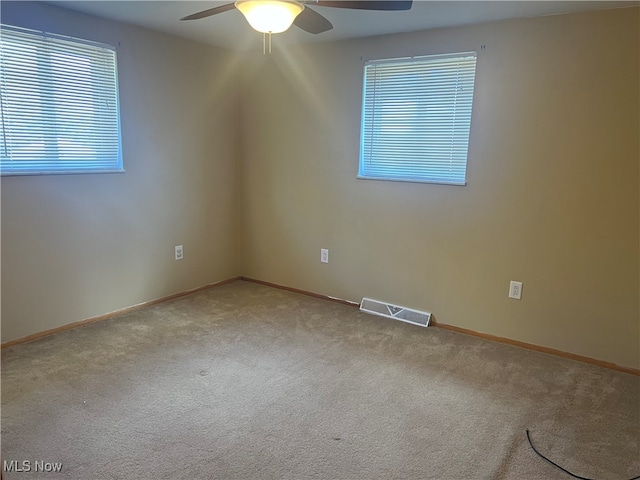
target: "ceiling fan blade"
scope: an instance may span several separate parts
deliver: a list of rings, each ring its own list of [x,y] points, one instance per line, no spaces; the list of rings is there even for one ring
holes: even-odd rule
[[[320,14],[309,8],[305,7],[303,11],[296,17],[293,23],[298,27],[309,33],[318,34],[333,29],[333,26],[330,21]]]
[[[392,11],[409,10],[412,6],[412,0],[389,0],[385,1],[381,0],[363,1],[357,0],[353,1],[341,0],[318,0],[313,2],[316,6],[339,8],[386,11]]]
[[[190,15],[184,17],[180,19],[181,21],[186,20],[194,20],[204,18],[231,10],[235,8],[235,4],[233,3],[228,4],[216,7],[206,10]]]

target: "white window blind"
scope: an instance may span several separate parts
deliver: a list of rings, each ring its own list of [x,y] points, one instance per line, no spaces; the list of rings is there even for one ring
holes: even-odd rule
[[[0,169],[2,175],[57,173],[107,172],[123,171],[120,140],[116,53],[113,47],[61,36],[2,25],[0,29],[0,152],[1,156]]]
[[[466,169],[474,87],[476,60],[475,51],[455,54],[368,61],[365,66],[359,178],[398,180],[466,185]]]

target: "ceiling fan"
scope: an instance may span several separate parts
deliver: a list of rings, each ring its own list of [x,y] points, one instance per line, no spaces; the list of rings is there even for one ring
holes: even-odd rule
[[[309,33],[317,34],[330,30],[334,27],[329,20],[309,7],[311,6],[379,11],[395,11],[412,9],[412,0],[391,0],[387,1],[379,0],[366,1],[362,0],[349,1],[344,0],[238,0],[232,3],[212,8],[181,18],[180,20],[194,20],[204,18],[231,10],[235,8],[241,11],[251,26],[256,30],[265,34],[280,33],[286,31],[292,24]]]

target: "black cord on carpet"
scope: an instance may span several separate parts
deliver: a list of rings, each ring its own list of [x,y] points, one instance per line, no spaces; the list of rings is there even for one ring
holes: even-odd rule
[[[586,477],[583,477],[575,474],[562,467],[545,456],[538,451],[533,444],[531,440],[529,431],[530,430],[526,429],[526,434],[529,444],[536,454],[545,460],[559,469],[570,475],[575,478],[581,480],[593,480]],[[628,480],[636,480],[640,479],[640,475],[633,477]]]

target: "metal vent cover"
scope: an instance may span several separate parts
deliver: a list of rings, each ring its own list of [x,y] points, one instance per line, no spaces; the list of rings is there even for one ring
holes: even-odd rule
[[[360,311],[372,314],[394,319],[420,326],[426,327],[430,324],[431,313],[417,310],[380,301],[364,297],[362,300],[360,306]]]

